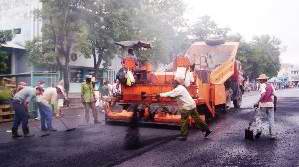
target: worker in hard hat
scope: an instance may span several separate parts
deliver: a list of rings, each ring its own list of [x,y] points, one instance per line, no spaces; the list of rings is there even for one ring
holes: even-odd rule
[[[258,101],[255,105],[255,107],[260,107],[260,110],[258,110],[257,117],[257,127],[258,127],[256,136],[254,137],[259,138],[262,133],[262,121],[265,114],[267,118],[267,120],[269,131],[269,135],[271,139],[275,139],[274,122],[274,113],[276,110],[276,98],[277,100],[275,89],[273,85],[267,82],[269,78],[266,74],[262,74],[256,79],[258,80],[260,84],[259,87],[260,97]]]
[[[85,116],[85,120],[88,124],[89,122],[89,109],[91,109],[93,114],[95,124],[98,123],[97,113],[95,109],[95,100],[94,89],[92,83],[92,76],[90,75],[86,75],[86,80],[81,86],[81,99],[84,106]]]
[[[190,115],[194,120],[197,128],[201,129],[205,133],[205,137],[206,137],[212,132],[208,127],[208,125],[201,120],[197,111],[196,110],[196,104],[195,102],[187,90],[183,85],[183,81],[181,81],[179,79],[175,80],[173,84],[174,88],[171,92],[160,93],[160,97],[171,97],[176,98],[179,106],[179,108],[181,115],[181,136],[178,138],[183,141],[187,140],[188,130],[188,119]]]

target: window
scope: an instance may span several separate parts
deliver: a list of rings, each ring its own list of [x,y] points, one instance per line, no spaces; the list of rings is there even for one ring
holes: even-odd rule
[[[16,28],[13,30],[14,34],[21,34],[21,28]]]
[[[71,69],[70,75],[70,79],[71,83],[79,83],[83,82],[83,74],[82,70],[78,69]]]

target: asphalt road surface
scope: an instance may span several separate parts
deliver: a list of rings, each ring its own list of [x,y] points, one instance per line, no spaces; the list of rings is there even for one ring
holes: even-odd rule
[[[36,136],[31,138],[12,140],[6,131],[10,126],[10,124],[0,124],[0,167],[35,166],[43,167],[44,166],[70,166],[74,167],[120,166],[128,167],[137,166],[244,166],[275,166],[279,167],[284,166],[288,167],[299,166],[299,107],[298,103],[299,99],[299,89],[278,90],[279,101],[278,110],[275,114],[277,136],[277,140],[271,141],[265,132],[259,140],[251,141],[244,140],[244,130],[248,123],[253,117],[253,109],[250,108],[257,100],[256,93],[250,93],[245,96],[243,100],[242,109],[237,111],[233,110],[219,116],[217,120],[210,124],[213,133],[208,139],[204,139],[202,132],[195,130],[191,130],[188,140],[184,142],[174,139],[180,132],[176,130],[144,128],[139,128],[142,147],[134,150],[128,150],[124,148],[124,139],[127,131],[127,127],[106,125],[102,124],[79,126],[73,121],[64,120],[71,126],[79,127],[76,130],[68,132],[64,132],[62,127],[58,126],[59,131],[45,137]],[[38,124],[34,121],[30,123],[32,129]],[[33,131],[37,134],[39,131]],[[57,126],[59,123],[56,119]]]

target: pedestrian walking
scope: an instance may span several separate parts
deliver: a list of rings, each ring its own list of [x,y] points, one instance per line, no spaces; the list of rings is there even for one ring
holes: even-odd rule
[[[21,123],[24,137],[31,137],[34,135],[31,135],[29,130],[28,123],[29,116],[28,111],[28,107],[29,103],[28,103],[36,94],[36,92],[34,88],[26,86],[18,86],[19,89],[14,96],[12,100],[12,105],[15,112],[14,117],[12,129],[12,137],[15,138],[21,137],[22,136],[18,134],[18,128]]]
[[[109,96],[110,95],[109,84],[108,86],[108,81],[104,81],[103,84],[103,86],[101,88],[101,93],[102,97],[106,97],[105,98]]]
[[[161,98],[162,97],[171,97],[176,98],[179,106],[179,108],[181,115],[181,136],[177,138],[183,141],[187,140],[188,132],[188,119],[190,115],[194,120],[197,128],[201,129],[205,133],[205,137],[206,137],[212,132],[208,127],[208,125],[201,120],[197,111],[196,110],[196,104],[192,97],[190,95],[186,88],[181,84],[184,83],[177,80],[175,80],[173,85],[174,89],[170,92],[160,93]]]
[[[97,113],[95,109],[95,98],[93,86],[91,81],[92,77],[91,75],[87,75],[86,77],[86,81],[81,85],[81,99],[84,106],[85,116],[85,120],[88,124],[89,122],[89,108],[90,110],[91,108],[94,119],[94,124],[99,123],[98,120]]]
[[[256,79],[260,82],[259,89],[260,97],[258,101],[255,105],[255,107],[259,107],[260,108],[257,113],[257,118],[256,122],[257,126],[257,131],[256,138],[259,138],[262,133],[262,126],[264,122],[263,119],[266,114],[266,123],[268,124],[269,134],[271,139],[275,139],[275,128],[274,117],[274,113],[276,110],[276,99],[277,99],[275,90],[272,84],[271,84],[267,82],[269,78],[266,74],[262,74]]]
[[[44,90],[43,89],[42,87],[38,87],[36,88],[39,95],[37,99],[37,102],[41,117],[41,130],[44,131],[57,131],[57,130],[53,128],[52,123],[53,115],[58,112],[58,97],[64,95],[64,90],[62,86],[60,85],[55,86],[57,87],[49,87]]]

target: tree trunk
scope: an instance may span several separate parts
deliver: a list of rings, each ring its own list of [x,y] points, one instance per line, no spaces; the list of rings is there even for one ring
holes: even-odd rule
[[[67,96],[68,98],[68,96],[70,85],[69,71],[69,67],[67,63],[63,68],[63,74],[64,84],[65,92]]]
[[[95,76],[98,80],[100,76],[100,74],[99,67],[100,67],[102,59],[102,54],[98,53],[98,57],[96,54],[96,48],[94,48],[93,47],[92,52],[94,63]]]

